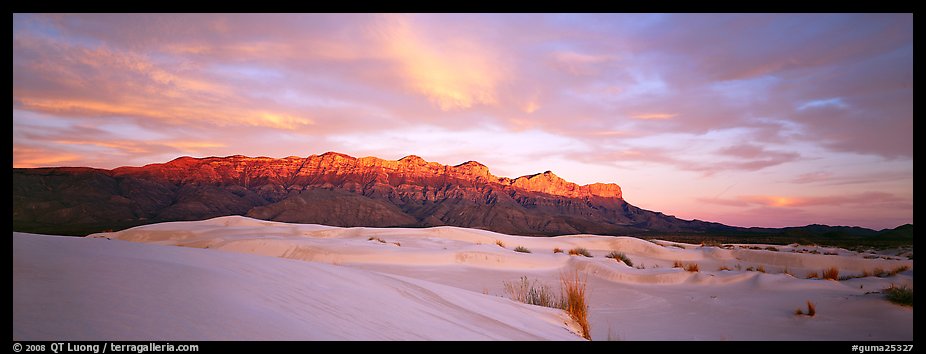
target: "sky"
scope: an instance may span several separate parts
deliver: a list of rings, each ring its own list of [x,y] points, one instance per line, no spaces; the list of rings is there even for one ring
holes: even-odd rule
[[[394,160],[411,154],[450,166],[474,159],[488,166],[492,174],[511,178],[550,170],[568,181],[583,184],[599,182],[620,184],[627,203],[683,218],[721,222],[729,225],[775,227],[820,224],[889,228],[913,221],[913,14],[79,14],[13,14],[13,167],[78,166],[109,168],[165,162],[180,156],[306,156],[334,151],[357,157],[372,156]]]

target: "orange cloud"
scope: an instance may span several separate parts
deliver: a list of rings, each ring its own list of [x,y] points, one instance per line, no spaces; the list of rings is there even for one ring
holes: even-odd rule
[[[71,153],[64,153],[49,151],[42,149],[27,148],[14,145],[13,150],[13,168],[28,168],[54,166],[62,166],[74,161],[79,161],[85,158],[85,156]]]
[[[479,105],[494,105],[498,103],[497,87],[503,76],[499,63],[493,60],[490,49],[466,38],[458,37],[437,42],[422,35],[425,31],[418,30],[406,17],[392,17],[384,30],[385,35],[385,48],[387,55],[400,64],[408,87],[412,90],[427,97],[442,110],[447,111],[464,109]]]
[[[631,117],[635,119],[646,120],[664,120],[673,118],[677,116],[677,114],[661,113],[649,113],[647,114],[639,114],[631,115]]]

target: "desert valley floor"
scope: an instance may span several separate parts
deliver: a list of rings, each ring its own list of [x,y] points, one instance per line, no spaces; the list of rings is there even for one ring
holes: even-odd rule
[[[13,233],[13,340],[240,340],[416,340],[581,340],[576,324],[561,310],[518,303],[507,298],[504,284],[525,277],[558,290],[560,274],[575,271],[587,275],[591,336],[593,340],[913,340],[913,309],[888,302],[879,291],[892,285],[913,287],[913,261],[896,252],[862,253],[833,248],[801,245],[736,245],[725,248],[623,237],[583,235],[552,237],[520,237],[452,226],[421,229],[340,227],[278,223],[235,216],[200,221],[154,224],[111,233],[101,233],[82,238]],[[834,266],[846,280],[805,279]],[[866,272],[889,271],[908,268],[888,277],[852,277]],[[625,254],[635,267],[604,257],[614,250]],[[810,301],[817,306],[814,317],[794,315]],[[592,257],[567,255],[569,249],[586,248]],[[672,267],[676,263],[699,266],[697,272]],[[519,245],[532,253],[514,252]],[[553,253],[555,247],[567,253]]]

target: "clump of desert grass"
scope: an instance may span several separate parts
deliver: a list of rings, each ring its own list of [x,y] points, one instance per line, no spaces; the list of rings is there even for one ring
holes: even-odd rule
[[[521,246],[517,246],[514,250],[515,252],[526,253],[532,253],[530,250],[525,247]]]
[[[816,312],[814,303],[808,300],[806,303],[807,305],[807,311],[805,314],[801,308],[799,308],[795,311],[795,315],[805,315],[811,317],[815,316]]]
[[[894,276],[898,274],[899,273],[909,270],[911,267],[908,265],[903,265],[896,267],[887,272],[887,276]]]
[[[373,241],[373,240],[377,241],[381,243],[386,243],[386,241],[379,237],[374,237],[372,236],[368,238],[368,241]]]
[[[401,243],[397,241],[395,242],[393,242],[391,243],[397,246],[401,247]]]
[[[700,247],[717,247],[719,248],[724,246],[722,243],[716,240],[703,240],[700,245]]]
[[[555,254],[556,253],[563,253],[564,251],[560,248],[557,247],[553,249],[553,253]]]
[[[503,248],[507,248],[506,247],[503,241],[499,240],[497,240],[495,241],[496,245],[497,245]]]
[[[806,275],[806,279],[816,279],[820,277],[818,273],[816,272],[811,272]]]
[[[590,329],[588,321],[588,306],[586,293],[587,283],[587,275],[581,277],[577,270],[572,273],[562,273],[560,277],[561,285],[560,293],[556,294],[546,285],[536,281],[531,282],[526,276],[522,276],[518,281],[503,283],[507,296],[513,300],[528,304],[560,309],[564,310],[579,326],[583,337],[590,340]]]
[[[673,268],[681,268],[687,271],[692,272],[699,272],[699,265],[696,263],[687,264],[687,265],[682,263],[681,261],[674,261],[673,264]]]
[[[506,294],[513,300],[528,304],[554,308],[564,308],[564,302],[561,294],[558,295],[553,293],[549,286],[540,283],[536,281],[530,282],[526,276],[522,276],[517,282],[503,282]]]
[[[619,262],[622,262],[627,265],[633,268],[633,264],[631,260],[624,253],[616,251],[611,251],[607,256],[606,254],[606,258],[610,258],[614,259]]]
[[[829,268],[824,270],[823,272],[822,279],[829,280],[838,280],[839,278],[839,269],[835,267],[831,267]]]
[[[588,250],[585,248],[581,247],[577,247],[577,248],[570,249],[568,252],[569,255],[582,255],[586,257],[592,257]]]
[[[892,283],[891,286],[882,290],[885,295],[886,299],[893,303],[904,306],[913,306],[913,289],[905,285],[897,287]]]
[[[590,327],[588,321],[588,309],[586,293],[587,281],[587,275],[581,278],[577,270],[571,274],[561,273],[561,282],[563,290],[565,293],[564,301],[565,305],[564,309],[570,316],[580,327],[584,338],[591,340],[590,333]]]
[[[768,251],[778,252],[780,250],[777,248],[772,246],[768,246],[768,247],[763,248]]]

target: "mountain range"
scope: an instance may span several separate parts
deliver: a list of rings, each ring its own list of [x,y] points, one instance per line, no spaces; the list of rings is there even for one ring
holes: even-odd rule
[[[279,158],[235,156],[201,158],[181,157],[169,162],[108,170],[82,167],[13,168],[13,231],[78,235],[164,221],[198,220],[227,215],[242,215],[267,220],[351,227],[428,227],[445,225],[484,229],[508,234],[544,236],[584,233],[606,235],[762,235],[795,234],[805,236],[829,235],[866,237],[897,233],[898,229],[877,231],[869,229],[818,225],[779,229],[734,227],[712,222],[686,220],[633,206],[623,199],[620,185],[600,183],[579,185],[564,180],[550,171],[511,179],[492,175],[486,166],[474,161],[452,166],[426,161],[414,154],[395,161],[369,157],[357,158],[334,152],[319,155]]]

